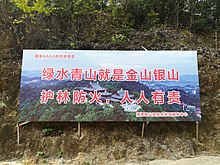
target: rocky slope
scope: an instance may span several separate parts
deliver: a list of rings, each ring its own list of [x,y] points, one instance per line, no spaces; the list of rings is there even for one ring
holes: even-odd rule
[[[146,32],[137,32],[130,35],[126,42],[119,46],[111,45],[91,44],[87,45],[82,43],[81,49],[89,48],[92,49],[127,49],[132,50],[137,49],[141,50],[141,45],[150,50],[198,50],[199,73],[201,97],[202,123],[199,126],[199,141],[195,140],[195,123],[180,122],[178,123],[149,123],[146,127],[144,138],[140,139],[142,123],[81,123],[81,138],[77,134],[77,123],[31,123],[21,127],[20,144],[17,144],[17,137],[16,130],[18,103],[20,76],[21,66],[20,62],[12,59],[0,59],[0,76],[1,81],[0,86],[0,160],[26,158],[32,158],[35,162],[53,158],[75,159],[81,164],[107,164],[111,162],[119,163],[128,162],[143,162],[158,159],[176,159],[193,157],[199,154],[211,155],[216,153],[220,153],[220,108],[220,54],[209,45],[203,43],[203,38],[194,36],[186,31],[178,31],[170,29],[153,29]],[[51,128],[54,129],[46,136],[42,129]]]

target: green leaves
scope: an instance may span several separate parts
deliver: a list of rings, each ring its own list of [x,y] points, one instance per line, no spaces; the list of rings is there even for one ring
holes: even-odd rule
[[[116,35],[112,36],[112,42],[115,44],[120,44],[125,42],[126,38],[126,36],[122,34],[114,34]]]
[[[14,24],[18,24],[23,23],[23,20],[20,20],[14,19],[12,23]]]
[[[12,2],[14,5],[25,13],[30,13],[28,14],[36,12],[38,14],[44,13],[45,15],[49,15],[53,10],[53,8],[52,7],[48,7],[47,2],[46,4],[45,0],[36,0],[35,3],[34,1],[32,6],[28,4],[31,2],[28,0],[12,0]]]
[[[27,13],[31,12],[31,10],[29,6],[28,5],[28,0],[12,0],[13,3],[20,9]]]

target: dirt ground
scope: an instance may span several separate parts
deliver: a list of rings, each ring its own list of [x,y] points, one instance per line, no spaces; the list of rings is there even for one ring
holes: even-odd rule
[[[93,164],[130,164],[142,164],[146,164],[150,161],[151,165],[161,164],[160,159],[165,159],[162,164],[168,163],[172,164],[194,162],[195,164],[204,164],[206,163],[211,165],[219,161],[219,157],[212,157],[207,155],[220,154],[220,88],[219,84],[220,80],[220,53],[211,48],[206,45],[201,45],[199,39],[190,40],[187,36],[174,31],[159,32],[164,33],[164,37],[170,39],[169,44],[164,41],[164,45],[168,45],[167,49],[172,50],[198,50],[199,76],[201,101],[202,121],[199,125],[199,142],[195,138],[195,123],[189,122],[171,122],[149,123],[145,129],[144,139],[140,138],[142,123],[82,123],[81,137],[77,137],[77,123],[31,123],[21,127],[20,144],[17,144],[17,134],[16,129],[19,94],[21,63],[12,59],[0,59],[0,74],[1,78],[0,89],[0,161],[11,160],[25,160],[22,164],[36,164],[42,161],[49,163],[52,158],[59,163],[71,163],[88,165]],[[51,128],[55,131],[52,136],[44,136],[42,130],[45,128]],[[158,45],[152,45],[146,46],[156,50],[164,50],[163,44],[158,41]],[[138,38],[138,42],[142,41],[147,43],[147,39]],[[205,153],[206,156],[197,158],[201,153]],[[192,159],[184,159],[184,158],[196,157]],[[171,41],[173,35],[176,37]],[[19,162],[14,162],[14,164],[19,164]],[[175,161],[167,161],[169,160],[177,160]],[[3,163],[0,164],[7,164],[7,162]]]
[[[220,163],[220,156],[198,156],[198,157],[182,159],[178,160],[157,160],[146,162],[137,163],[135,162],[123,162],[119,163],[115,162],[110,162],[105,165],[112,165],[202,165],[219,165]],[[61,164],[68,165],[68,164],[77,165],[86,165],[86,163],[81,163],[76,160],[65,160],[67,161],[59,160],[48,160],[48,162],[43,162],[34,163],[33,161],[29,160],[23,160],[19,161],[16,161],[0,162],[0,165],[27,165],[34,164],[32,165],[39,164],[57,165]]]

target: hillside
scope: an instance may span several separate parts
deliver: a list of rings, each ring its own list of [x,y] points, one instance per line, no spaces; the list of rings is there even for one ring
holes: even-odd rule
[[[82,138],[77,136],[77,123],[31,123],[21,127],[21,144],[17,144],[16,128],[19,92],[21,64],[11,59],[1,59],[1,73],[2,77],[1,90],[0,133],[0,160],[26,158],[30,157],[36,161],[41,161],[47,158],[55,158],[62,157],[65,159],[76,158],[85,163],[87,162],[92,164],[96,163],[101,164],[109,162],[127,162],[131,161],[140,162],[158,159],[176,159],[192,157],[202,154],[212,155],[220,152],[219,126],[220,116],[220,89],[218,84],[220,75],[219,69],[220,63],[219,53],[213,49],[206,46],[203,42],[199,43],[196,41],[202,39],[196,37],[190,40],[183,32],[170,29],[155,29],[154,31],[162,33],[165,38],[169,38],[169,41],[159,42],[155,45],[148,45],[149,41],[143,38],[145,37],[138,32],[139,41],[138,45],[146,44],[149,49],[167,49],[172,50],[180,49],[184,40],[184,50],[198,50],[199,75],[201,98],[202,121],[199,125],[199,141],[195,141],[195,123],[177,122],[179,123],[168,123],[160,122],[147,124],[143,140],[140,138],[142,123],[81,123]],[[131,46],[136,50],[141,48],[132,44],[127,44],[124,50]],[[152,31],[147,31],[143,34],[151,35]],[[168,45],[170,46],[164,47],[160,45]],[[177,37],[174,40],[173,35]]]

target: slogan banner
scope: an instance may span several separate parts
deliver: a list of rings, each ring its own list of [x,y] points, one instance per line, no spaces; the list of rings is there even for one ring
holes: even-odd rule
[[[34,121],[78,121],[82,122],[95,121],[190,121],[201,121],[200,99],[197,60],[197,51],[102,51],[80,50],[23,50],[23,57],[20,92],[19,122]]]

